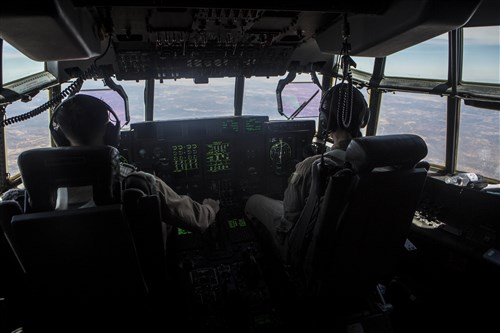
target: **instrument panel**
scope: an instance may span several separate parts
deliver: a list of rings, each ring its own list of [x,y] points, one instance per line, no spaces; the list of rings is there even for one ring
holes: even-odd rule
[[[221,200],[221,206],[230,207],[240,207],[251,194],[258,193],[274,196],[282,195],[289,175],[293,172],[295,164],[305,157],[304,153],[311,144],[315,129],[314,120],[270,121],[267,116],[234,116],[223,117],[132,123],[130,131],[122,131],[121,152],[129,161],[141,170],[155,174],[162,179],[178,193],[190,195],[196,201],[209,197]]]

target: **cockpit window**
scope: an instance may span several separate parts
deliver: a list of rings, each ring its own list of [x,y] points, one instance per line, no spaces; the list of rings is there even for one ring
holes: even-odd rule
[[[43,113],[27,121],[17,122],[10,125],[5,134],[7,165],[7,172],[11,175],[18,173],[17,158],[20,153],[28,149],[40,147],[48,147],[50,143],[48,127],[48,118],[47,113]],[[44,63],[34,61],[27,57],[5,41],[3,41],[3,52],[2,63],[3,83],[5,84],[44,70]],[[6,106],[6,113],[8,117],[12,117],[24,114],[47,102],[49,95],[45,92],[41,92],[25,103],[19,101]]]
[[[493,26],[489,27],[463,28],[464,42],[463,72],[462,77],[463,81],[500,84],[500,26]]]
[[[459,135],[457,169],[466,172],[473,172],[491,178],[500,180],[500,112],[466,105],[462,102],[460,116],[460,123],[461,125]]]
[[[165,80],[163,82],[155,81],[154,115],[154,120],[159,120],[193,118],[201,118],[223,116],[229,116],[234,114],[234,92],[235,80],[226,78],[210,78],[208,83],[203,83],[197,84],[191,79]]]
[[[282,92],[283,111],[286,117],[289,118],[317,117],[321,98],[321,88],[312,82],[292,82],[285,86]]]
[[[20,52],[8,43],[5,41],[3,41],[2,68],[2,79],[3,84],[37,73],[44,71],[44,62],[37,62],[32,60]]]
[[[374,58],[362,57],[353,56],[352,59],[355,61],[356,65],[355,69],[361,71],[372,74],[373,70],[374,62]]]
[[[250,115],[268,115],[270,120],[286,119],[278,113],[277,109],[276,88],[279,81],[282,77],[271,77],[267,78],[261,77],[254,77],[245,80],[245,89],[243,103],[243,113]]]
[[[446,136],[446,98],[440,96],[416,94],[401,92],[383,94],[377,131],[377,135],[404,133],[416,134],[422,137],[425,141],[428,147],[428,154],[425,160],[434,165],[444,166],[445,162]]]
[[[448,34],[443,34],[427,41],[388,56],[386,61],[385,76],[410,77],[422,79],[446,79],[448,74],[447,70],[448,66]]]
[[[277,102],[276,89],[280,80],[287,76],[263,78],[264,77],[254,77],[246,79],[243,106],[243,113],[249,115],[266,115],[272,120],[285,120],[289,118],[304,118],[317,120],[319,103],[321,96],[320,88],[312,81],[310,74],[303,73],[297,75],[293,81],[285,86],[281,94],[283,107],[283,115],[280,115]],[[301,112],[296,112],[303,103],[304,107]],[[318,75],[319,83],[322,79],[322,75]]]

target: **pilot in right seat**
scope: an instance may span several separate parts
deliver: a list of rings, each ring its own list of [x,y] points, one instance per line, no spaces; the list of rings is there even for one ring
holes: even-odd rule
[[[282,259],[286,258],[286,240],[305,206],[311,184],[311,165],[322,155],[316,155],[307,158],[296,165],[295,171],[289,179],[283,201],[270,198],[260,194],[254,194],[248,200],[245,207],[245,213],[248,218],[255,223],[261,223],[267,230],[273,239]],[[328,135],[329,139],[334,144],[324,156],[340,167],[345,163],[345,151],[351,139],[363,136],[360,129],[366,126],[370,115],[368,106],[361,92],[350,84],[346,83],[341,83],[329,89],[324,95],[320,103],[319,114],[319,125],[323,132]]]

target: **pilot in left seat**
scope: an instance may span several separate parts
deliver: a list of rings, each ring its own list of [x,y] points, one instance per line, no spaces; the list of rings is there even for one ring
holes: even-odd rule
[[[117,148],[120,136],[120,122],[116,114],[108,104],[92,95],[78,94],[68,98],[55,108],[49,126],[53,138],[58,146],[109,145]],[[166,217],[171,225],[195,232],[204,232],[216,219],[216,215],[219,210],[219,201],[210,198],[204,199],[202,203],[197,202],[185,195],[179,195],[162,180],[154,175],[133,169],[129,166],[125,165],[121,168],[122,176],[126,176],[131,172],[137,172],[143,175],[145,179],[149,179],[151,185],[158,193],[160,197],[162,216]],[[64,208],[65,203],[78,202],[91,205],[91,189],[79,189],[79,193],[68,193],[66,198],[63,189],[58,194],[59,208]],[[22,197],[18,189],[12,189],[3,194],[2,199],[14,199]]]

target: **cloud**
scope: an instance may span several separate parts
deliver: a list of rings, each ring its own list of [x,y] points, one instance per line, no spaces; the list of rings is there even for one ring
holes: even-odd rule
[[[484,27],[464,28],[464,44],[466,45],[470,44],[475,45],[484,45],[482,46],[490,45],[494,45],[498,46],[500,41],[500,26],[494,26],[490,27]]]

